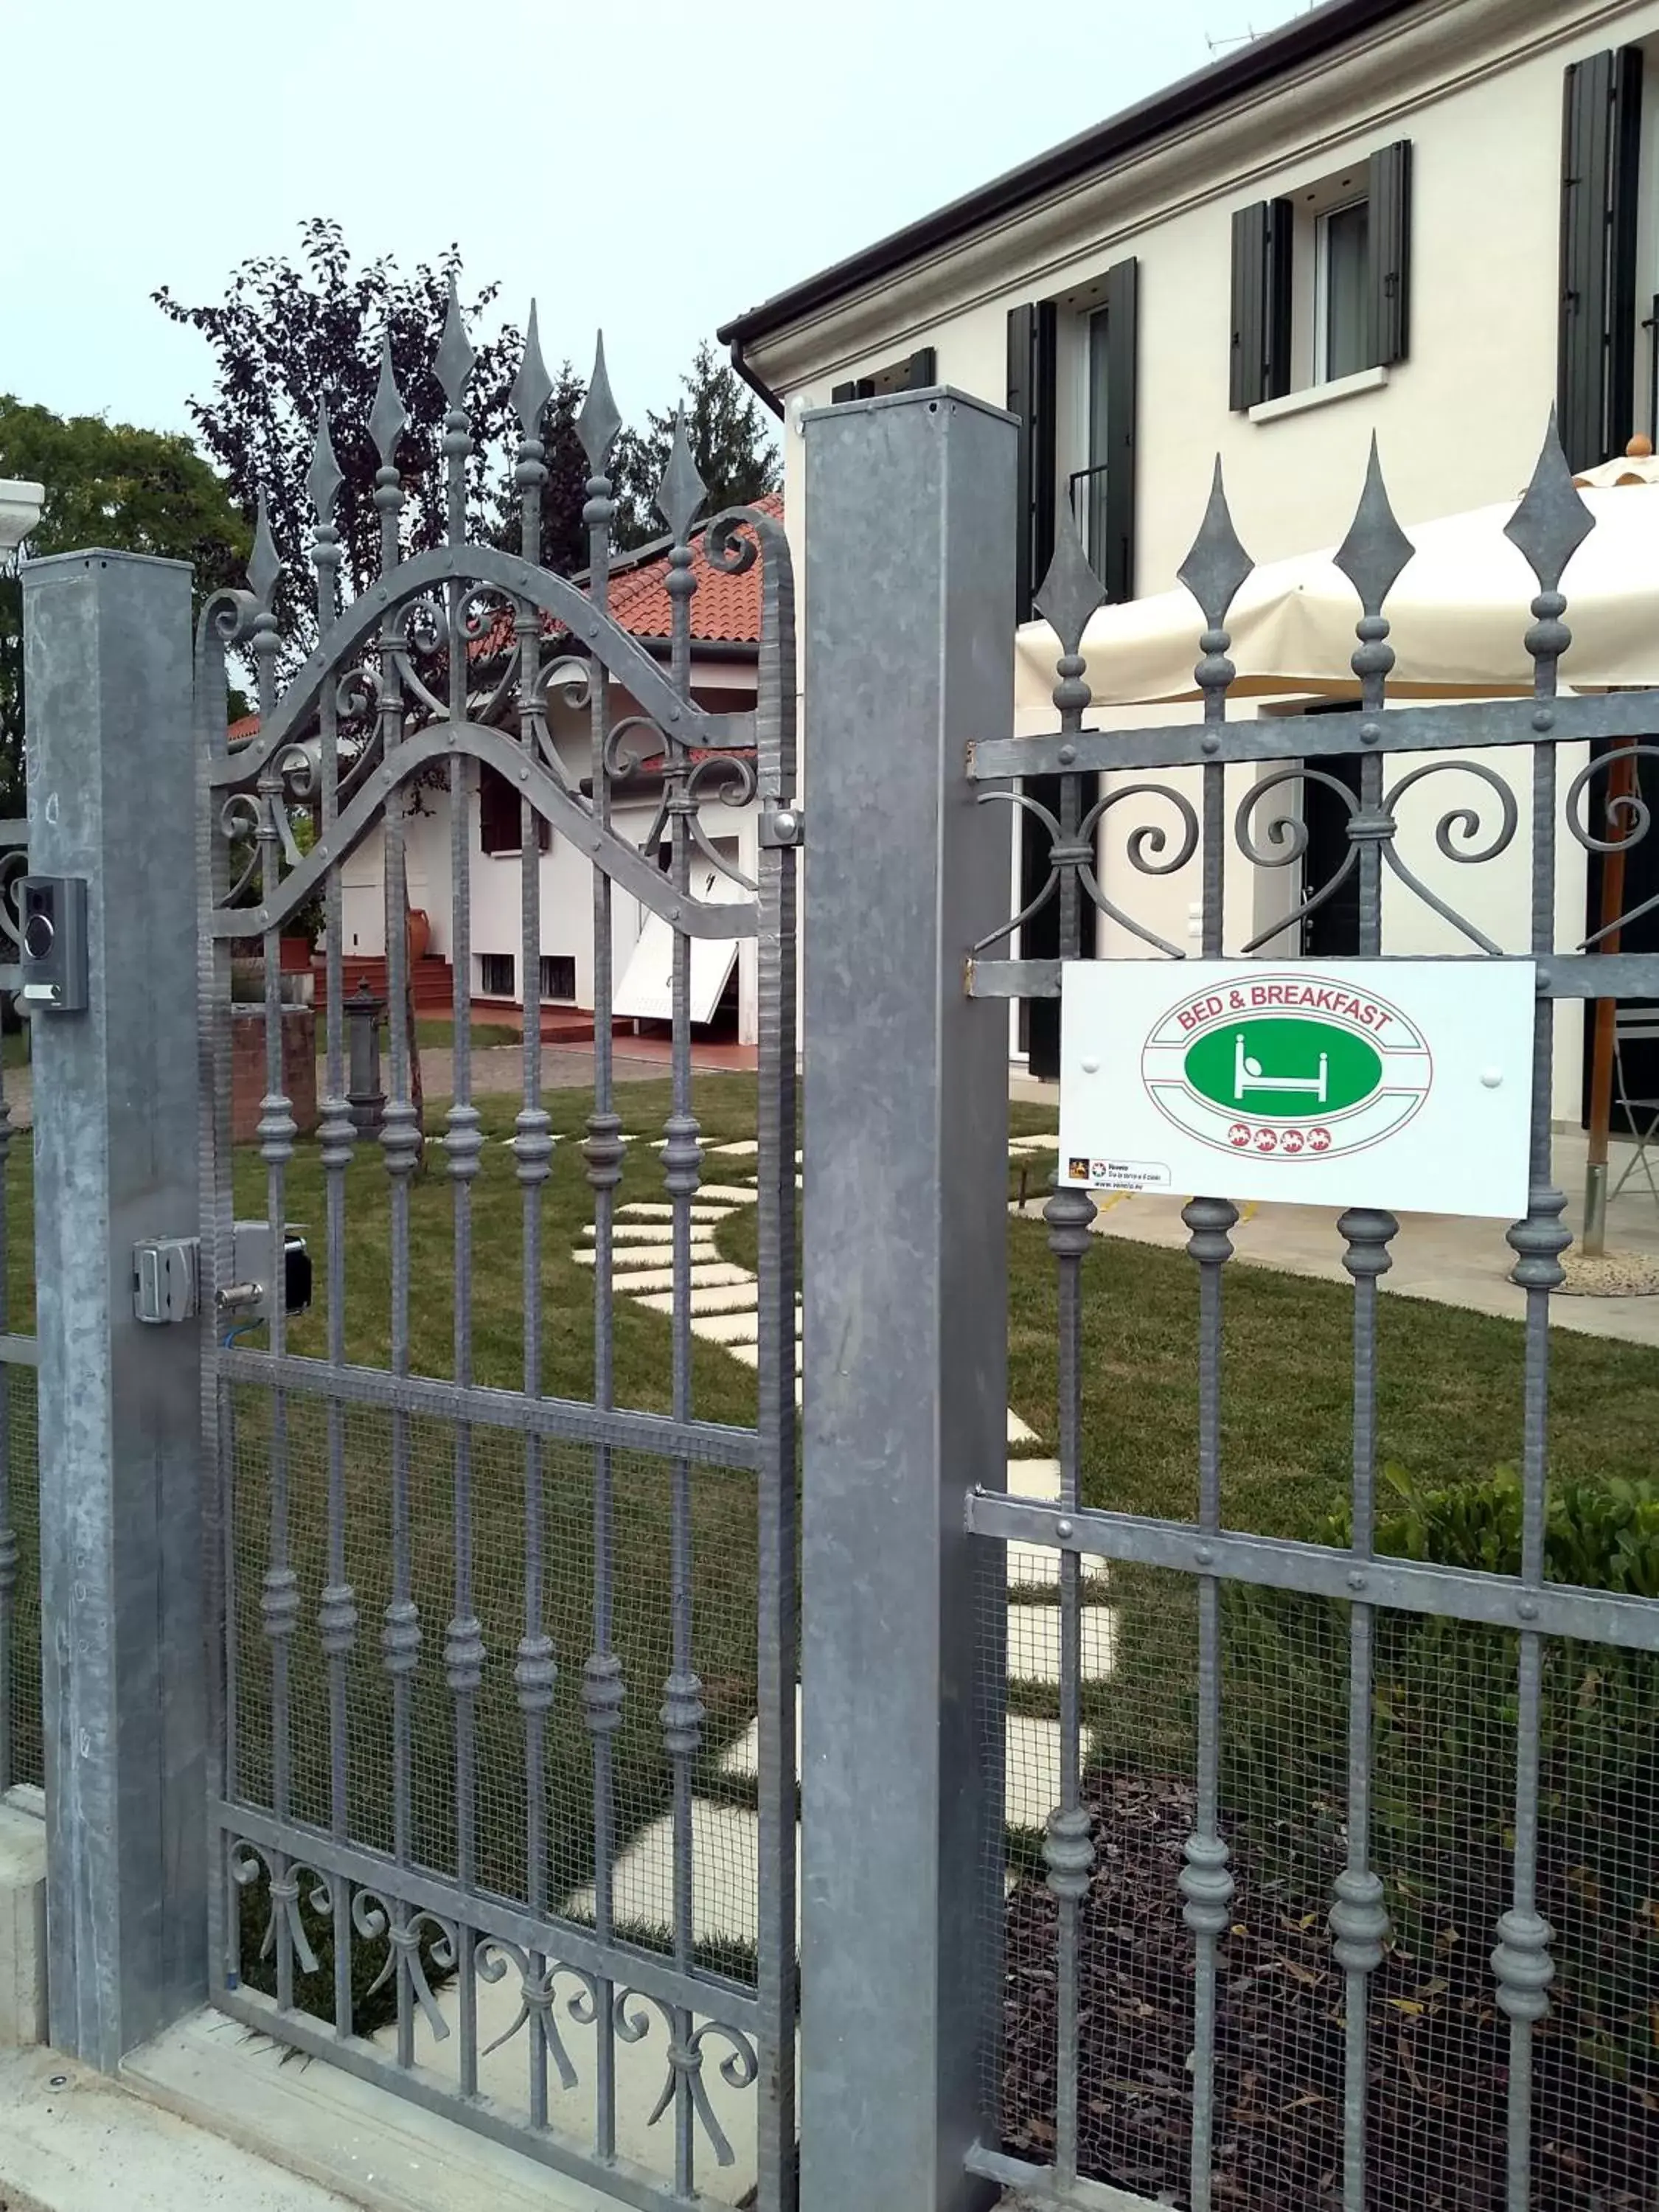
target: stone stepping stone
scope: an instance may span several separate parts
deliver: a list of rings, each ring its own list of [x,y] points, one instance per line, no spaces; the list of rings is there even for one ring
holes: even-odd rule
[[[1014,1155],[1033,1155],[1058,1152],[1059,1139],[1056,1133],[1040,1133],[1012,1139],[1008,1149]]]
[[[1060,1609],[1055,1605],[1025,1606],[1010,1605],[1007,1613],[1007,1673],[1010,1681],[1058,1687],[1060,1681]],[[1099,1683],[1109,1680],[1115,1671],[1116,1626],[1114,1609],[1107,1606],[1087,1606],[1080,1609],[1081,1680]]]
[[[1036,1433],[1011,1407],[1007,1414],[1007,1441],[1010,1445],[1030,1443],[1034,1444],[1039,1441]]]
[[[748,1313],[757,1310],[757,1286],[754,1279],[738,1271],[739,1279],[727,1285],[692,1289],[689,1308],[694,1316]],[[676,1305],[672,1291],[640,1297],[635,1301],[648,1310],[672,1316]]]
[[[651,1267],[626,1271],[617,1276],[616,1288],[629,1298],[644,1304],[647,1293],[672,1293],[675,1287],[673,1268]],[[694,1260],[689,1279],[694,1302],[698,1290],[741,1285],[753,1286],[754,1279],[744,1269],[723,1261]],[[574,1258],[592,1264],[592,1255],[578,1254]]]
[[[755,1186],[721,1185],[709,1184],[700,1187],[699,1197],[707,1201],[720,1201],[729,1207],[756,1205],[759,1193]]]
[[[659,1268],[671,1258],[672,1244],[653,1243],[649,1244],[620,1243],[613,1247],[611,1257],[614,1272],[619,1276]],[[704,1255],[713,1257],[718,1250],[712,1237],[692,1239],[691,1250],[694,1267]],[[598,1255],[593,1249],[582,1249],[571,1255],[575,1265],[593,1267]]]
[[[751,1720],[743,1735],[730,1745],[719,1760],[719,1772],[726,1776],[753,1780],[758,1778],[759,1740],[759,1723],[757,1717]],[[796,1690],[795,1734],[798,1779],[802,1720],[801,1689],[798,1684]]]
[[[672,1203],[631,1201],[617,1208],[618,1221],[628,1219],[644,1221],[672,1221],[678,1210]],[[694,1201],[690,1209],[690,1217],[694,1223],[716,1224],[727,1218],[734,1209],[729,1206],[705,1206]]]
[[[614,1246],[647,1244],[659,1247],[672,1247],[676,1229],[671,1221],[637,1222],[618,1221],[612,1225],[612,1235]],[[714,1234],[714,1220],[700,1221],[694,1217],[690,1224],[692,1246],[712,1246],[715,1241]],[[583,1227],[582,1235],[585,1243],[593,1243],[597,1237],[597,1225],[589,1224]],[[726,1218],[723,1212],[716,1219]]]
[[[721,1343],[728,1347],[758,1341],[759,1316],[757,1304],[745,1308],[708,1316],[694,1322],[694,1334],[708,1341]],[[798,1310],[795,1320],[795,1338],[799,1346],[802,1334],[801,1317]]]
[[[751,1808],[714,1804],[694,1796],[691,1808],[693,1936],[699,1941],[726,1939],[755,1944],[758,1940],[759,1816]],[[668,1813],[644,1829],[613,1866],[613,1911],[616,1921],[666,1929],[673,1923],[674,1816]],[[566,1917],[592,1923],[594,1909],[592,1885],[575,1892],[561,1908]]]
[[[728,1346],[757,1342],[759,1319],[757,1305],[748,1310],[707,1316],[693,1322],[693,1333],[705,1340]]]
[[[758,1370],[759,1352],[757,1342],[738,1341],[726,1344],[724,1347],[732,1357],[749,1367]],[[799,1381],[804,1368],[804,1346],[798,1338],[795,1346],[795,1370],[798,1380],[798,1403],[799,1401]]]
[[[757,1156],[759,1146],[757,1139],[741,1139],[708,1147],[710,1157],[751,1158]]]
[[[1010,1459],[1007,1468],[1007,1488],[1010,1495],[1050,1501],[1059,1501],[1061,1486],[1061,1467],[1056,1459]]]
[[[1060,1797],[1061,1735],[1059,1721],[1012,1715],[1006,1719],[1005,1778],[1005,1822],[1009,1828],[1041,1833]],[[1080,1729],[1079,1770],[1086,1772],[1091,1753],[1091,1731]]]
[[[1060,1554],[1057,1549],[1042,1545],[1012,1540],[1005,1547],[1007,1556],[1006,1580],[1011,1595],[1020,1590],[1034,1590],[1059,1586]]]

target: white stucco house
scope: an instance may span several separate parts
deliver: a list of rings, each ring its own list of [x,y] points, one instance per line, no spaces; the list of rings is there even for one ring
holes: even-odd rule
[[[593,878],[589,862],[544,825],[540,860],[540,972],[526,977],[522,953],[520,794],[486,766],[472,771],[468,811],[471,1001],[480,1019],[497,1015],[516,1024],[526,1005],[538,1010],[544,1036],[577,1041],[591,1035],[593,1000]],[[690,603],[692,694],[710,712],[750,713],[755,706],[761,617],[761,562],[736,576],[709,571],[699,532],[693,540],[697,590]],[[453,863],[448,792],[420,787],[404,830],[410,907],[428,919],[428,950],[413,971],[417,1007],[441,1015],[453,1005]],[[613,892],[613,977],[618,1023],[666,1021],[672,933],[619,888]],[[383,833],[378,828],[342,866],[342,919],[345,989],[384,988],[386,940]],[[758,1035],[753,941],[710,941],[695,945],[692,975],[693,1017],[700,1033],[753,1045]],[[667,659],[671,620],[666,539],[612,562],[610,611],[653,653]],[[703,831],[714,849],[752,879],[757,860],[755,807],[726,803],[717,781],[698,811]],[[638,844],[649,835],[663,787],[659,763],[642,757],[633,775],[612,784],[612,819],[620,835]],[[573,784],[591,786],[591,730],[587,709],[558,690],[548,697],[549,722]],[[694,864],[694,889],[702,898],[743,897],[742,890],[699,857]],[[609,691],[613,724],[638,708],[614,683]],[[232,729],[233,740],[258,728],[252,717]],[[781,514],[780,495],[760,503]]]
[[[1259,562],[1336,545],[1352,521],[1375,431],[1395,512],[1406,526],[1518,496],[1535,463],[1553,403],[1573,468],[1592,466],[1659,425],[1659,0],[1331,0],[1208,68],[733,319],[721,331],[738,369],[785,417],[786,514],[799,564],[805,520],[801,414],[823,405],[938,381],[1009,408],[1020,423],[1016,556],[1022,618],[1046,568],[1064,501],[1115,600],[1169,591],[1198,528],[1218,453],[1239,536]],[[1495,939],[1523,945],[1529,863],[1523,839],[1489,867],[1455,868],[1434,849],[1431,828],[1443,799],[1401,827],[1425,881],[1478,908]],[[1161,881],[1127,878],[1109,843],[1101,866],[1162,934],[1187,935],[1198,895],[1196,866]],[[1231,947],[1301,902],[1297,885],[1242,866],[1229,874]],[[1384,950],[1429,953],[1465,949],[1431,911],[1389,886],[1383,896]],[[1595,884],[1584,850],[1563,838],[1557,891],[1563,943],[1577,942]],[[1303,949],[1330,957],[1353,948],[1354,912],[1336,899],[1309,920]],[[1577,1119],[1577,1006],[1563,1007],[1556,1111]],[[1058,1018],[1048,1001],[1023,1010],[1018,1043],[1052,1068]],[[1346,818],[1308,784],[1311,868]],[[1239,701],[1233,711],[1285,718],[1285,760],[1295,761],[1294,720],[1318,700]],[[1192,704],[1098,711],[1103,727],[1197,716]],[[1230,770],[1231,807],[1279,763]],[[1052,952],[1053,902],[1019,949]],[[1103,956],[1134,949],[1102,920],[1094,948]],[[1526,575],[1517,568],[1516,644],[1526,624]],[[1650,915],[1625,940],[1647,951]],[[1528,764],[1509,761],[1522,804]]]

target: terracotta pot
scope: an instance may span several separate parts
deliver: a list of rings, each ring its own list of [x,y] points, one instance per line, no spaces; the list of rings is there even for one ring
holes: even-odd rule
[[[410,910],[408,918],[408,956],[411,963],[422,959],[427,954],[430,936],[429,918],[423,910]]]

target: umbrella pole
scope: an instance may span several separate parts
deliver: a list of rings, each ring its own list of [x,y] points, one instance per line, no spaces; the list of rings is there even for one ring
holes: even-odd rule
[[[1587,1173],[1583,1248],[1588,1256],[1599,1257],[1605,1252],[1609,1148],[1617,1000],[1605,998],[1595,1000]],[[1608,955],[1620,950],[1620,931],[1615,927],[1623,908],[1626,871],[1623,836],[1603,857],[1601,903],[1599,952]],[[1617,823],[1622,824],[1623,803],[1635,789],[1634,754],[1622,746],[1613,753],[1609,769],[1602,836],[1612,844]]]

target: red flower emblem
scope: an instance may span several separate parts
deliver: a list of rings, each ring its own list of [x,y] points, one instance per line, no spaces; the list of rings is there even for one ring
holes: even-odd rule
[[[1332,1141],[1331,1133],[1328,1128],[1316,1127],[1309,1132],[1309,1147],[1316,1153],[1322,1153],[1329,1150]]]

